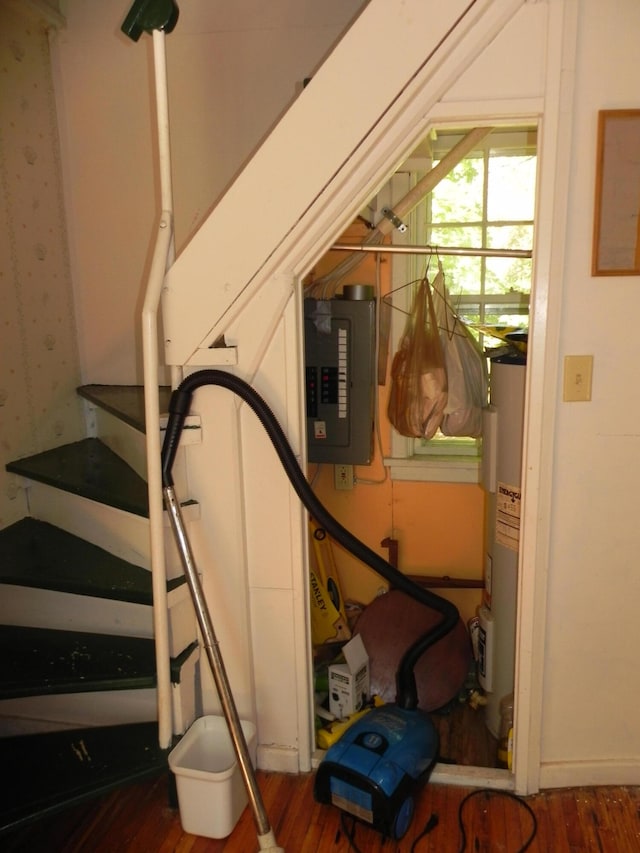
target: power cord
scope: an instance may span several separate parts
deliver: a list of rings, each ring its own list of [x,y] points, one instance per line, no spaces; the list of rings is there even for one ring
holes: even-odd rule
[[[479,789],[472,792],[465,796],[459,805],[458,814],[458,820],[461,836],[461,845],[459,849],[459,853],[463,853],[467,848],[467,839],[463,819],[463,811],[465,806],[471,799],[482,795],[488,798],[495,797],[505,797],[514,801],[520,806],[526,810],[530,817],[532,822],[532,828],[529,836],[523,846],[518,849],[517,853],[523,853],[528,849],[535,837],[537,832],[537,820],[533,811],[527,802],[517,795],[507,791],[502,791],[487,789]]]
[[[355,842],[355,832],[357,823],[354,817],[351,818],[351,826],[347,826],[347,816],[345,812],[341,812],[340,819],[340,825],[342,832],[346,838],[349,845],[349,849],[354,853],[361,853]],[[336,843],[338,839],[336,836]]]
[[[345,812],[341,812],[340,819],[340,824],[341,830],[348,842],[351,853],[361,853],[355,842],[355,834],[357,823],[356,818],[352,817],[350,827],[347,822],[347,816]],[[438,824],[439,820],[437,814],[433,813],[430,817],[421,833],[416,837],[411,846],[411,853],[416,853],[416,849],[418,842],[435,828]],[[336,837],[336,844],[339,838],[340,830]]]
[[[418,836],[415,839],[411,847],[411,853],[415,853],[417,846],[418,842],[428,834],[438,825],[439,821],[438,815],[436,813],[432,813],[425,826]]]
[[[458,853],[464,853],[467,849],[467,834],[464,826],[463,813],[465,805],[472,799],[479,796],[484,796],[488,799],[495,797],[505,797],[514,801],[528,813],[531,819],[532,825],[531,831],[523,846],[517,849],[516,853],[524,853],[529,848],[537,833],[537,818],[528,803],[520,797],[510,792],[487,789],[478,789],[465,796],[458,807],[458,821],[461,838],[461,844]],[[340,819],[341,830],[348,842],[350,851],[354,853],[362,853],[356,844],[355,837],[357,820],[351,816],[351,826],[348,825],[346,812],[341,812]],[[418,843],[438,825],[439,819],[437,813],[432,813],[420,834],[414,840],[410,849],[410,853],[417,853]],[[338,832],[336,844],[339,836]]]

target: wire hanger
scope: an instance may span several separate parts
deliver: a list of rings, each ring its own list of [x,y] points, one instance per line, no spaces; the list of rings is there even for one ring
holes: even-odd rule
[[[446,287],[444,271],[437,247],[433,247],[428,257],[424,274],[420,279],[415,279],[392,290],[382,297],[382,302],[389,307],[411,317],[412,312],[393,304],[393,295],[407,288],[412,287],[426,280],[433,297],[444,300],[445,306],[446,325],[439,325],[439,329],[447,334],[450,339],[455,334],[465,337],[466,333],[464,321],[459,316],[457,311],[452,304]],[[433,283],[429,281],[428,275],[431,259],[435,255],[438,261],[438,274],[442,274],[443,284],[442,290],[434,288]],[[449,318],[454,319],[450,327]]]
[[[435,253],[437,257],[437,248],[428,246],[429,251],[424,274],[421,278],[412,280],[391,290],[382,297],[382,302],[391,308],[405,314],[410,317],[412,312],[393,304],[393,295],[418,284],[427,279],[427,283],[431,286],[428,280],[428,275],[431,259]],[[438,256],[439,267],[441,267],[441,263]]]

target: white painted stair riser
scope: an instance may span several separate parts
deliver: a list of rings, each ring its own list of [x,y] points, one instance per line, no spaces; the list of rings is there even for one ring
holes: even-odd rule
[[[55,525],[135,565],[150,569],[150,543],[148,518],[132,514],[35,481],[28,481],[28,498],[30,514],[35,518]],[[164,545],[168,579],[179,577],[184,573],[167,518],[165,525]],[[183,509],[185,524],[199,517],[199,504],[188,504]]]
[[[0,737],[14,734],[18,728],[22,733],[110,725],[150,721],[156,718],[157,695],[155,688],[144,689],[62,694],[14,698],[0,701]]]
[[[154,687],[146,689],[105,691],[61,694],[8,699],[0,701],[0,738],[24,734],[107,725],[115,725],[150,721],[157,719],[157,692]],[[183,735],[196,717],[196,686],[199,680],[200,648],[196,647],[182,664],[179,682],[172,684],[171,698],[174,724],[174,734]]]
[[[99,407],[89,406],[88,431],[90,436],[98,438],[129,465],[140,477],[147,481],[147,455],[145,434],[116,416]],[[184,428],[180,438],[179,449],[201,442],[200,418],[190,414],[185,420]],[[173,474],[177,489],[180,488],[180,494],[187,494],[185,467],[182,453],[178,452],[174,463]],[[160,420],[162,442],[167,419],[166,416]]]
[[[51,629],[145,638],[153,638],[153,617],[151,605],[146,605],[28,587],[5,585],[0,600],[0,624],[37,627]],[[169,640],[170,656],[176,657],[193,642],[196,635],[196,620],[188,589],[185,583],[168,593],[169,623]]]

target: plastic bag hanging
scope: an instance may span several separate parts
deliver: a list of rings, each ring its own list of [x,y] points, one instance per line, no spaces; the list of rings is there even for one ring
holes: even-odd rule
[[[431,439],[440,426],[447,402],[447,380],[444,356],[438,329],[430,285],[425,274],[418,288],[412,309],[391,367],[391,388],[387,411],[390,422],[403,436]]]
[[[435,304],[435,310],[444,355],[448,386],[448,399],[440,429],[443,434],[449,436],[479,437],[482,433],[482,409],[488,405],[488,378],[487,361],[479,344],[466,325],[452,309],[441,263],[438,272],[432,284]]]

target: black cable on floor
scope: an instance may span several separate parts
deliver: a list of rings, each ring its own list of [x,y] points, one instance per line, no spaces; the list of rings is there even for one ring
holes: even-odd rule
[[[529,848],[537,833],[537,818],[528,803],[520,797],[510,792],[488,789],[478,789],[465,796],[458,807],[458,820],[461,837],[461,844],[458,853],[465,853],[467,846],[467,837],[463,819],[464,806],[472,799],[483,794],[486,798],[506,797],[514,801],[528,812],[532,822],[532,828],[529,836],[523,845],[515,853],[524,853]],[[355,842],[355,831],[357,824],[356,819],[352,817],[350,827],[348,823],[348,817],[345,812],[341,812],[340,819],[341,830],[347,840],[351,853],[361,853]],[[439,824],[438,814],[432,813],[421,833],[414,839],[409,853],[417,853],[417,844]]]
[[[347,840],[350,850],[354,853],[361,853],[355,842],[355,834],[356,822],[355,818],[351,817],[351,828],[347,824],[347,814],[343,811],[341,811],[340,818],[340,823],[342,831]]]
[[[357,822],[355,818],[351,817],[351,827],[347,824],[348,817],[345,812],[341,812],[340,819],[340,824],[342,832],[347,840],[351,853],[362,853],[356,845],[355,836]],[[430,817],[421,833],[414,839],[411,848],[411,853],[415,853],[418,842],[435,828],[438,824],[439,820],[437,814],[433,813]]]
[[[439,821],[438,815],[433,812],[423,829],[413,842],[411,848],[411,853],[415,853],[417,846],[418,842],[434,829],[438,825]]]
[[[510,792],[504,791],[485,789],[480,789],[472,792],[465,796],[459,805],[458,814],[458,820],[461,836],[461,845],[459,849],[459,853],[464,853],[467,847],[467,843],[466,832],[464,827],[463,814],[464,806],[473,798],[482,795],[489,797],[506,797],[514,801],[520,806],[525,809],[530,816],[532,821],[532,829],[530,834],[524,845],[518,849],[517,853],[525,853],[531,844],[537,832],[537,820],[533,811],[527,802],[520,797]]]

